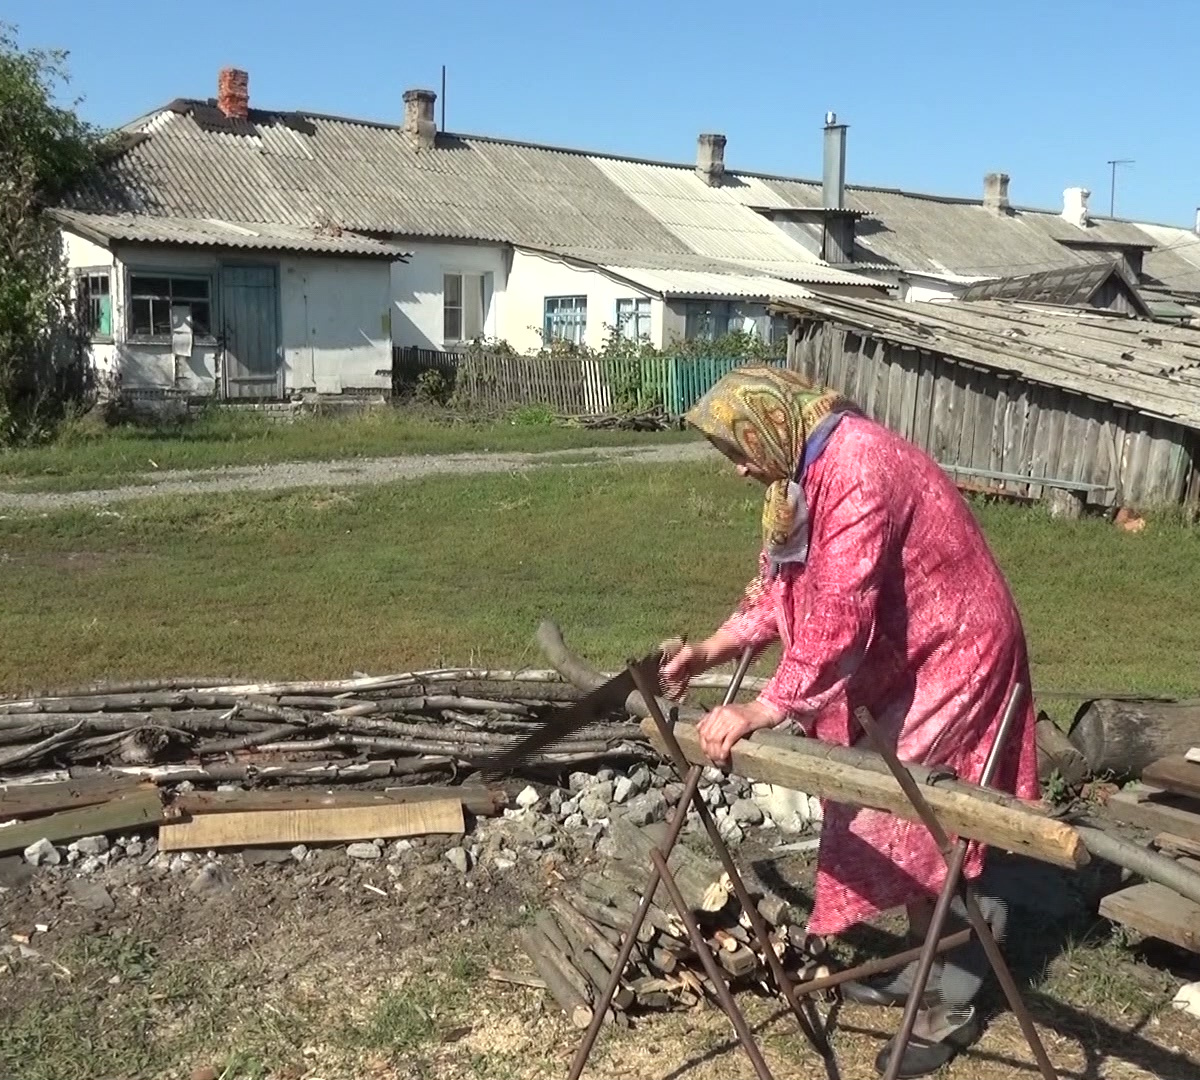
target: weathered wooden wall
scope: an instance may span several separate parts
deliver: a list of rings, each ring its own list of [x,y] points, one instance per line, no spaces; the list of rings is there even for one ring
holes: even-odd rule
[[[1189,429],[1104,402],[1034,383],[942,355],[865,336],[823,320],[807,319],[797,323],[789,345],[789,364],[806,375],[843,391],[869,414],[926,450],[942,465],[1097,485],[1088,500],[1099,504],[1144,506],[1200,502],[1200,444]],[[981,475],[978,480],[1038,499],[1049,490],[1042,485],[995,481]],[[971,480],[970,471],[957,471],[958,480]]]

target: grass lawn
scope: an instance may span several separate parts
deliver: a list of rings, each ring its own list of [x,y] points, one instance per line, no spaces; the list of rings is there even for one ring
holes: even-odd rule
[[[585,429],[539,422],[521,423],[523,418],[540,422],[536,409],[513,413],[509,420],[465,421],[433,409],[407,408],[383,409],[352,417],[308,417],[288,423],[268,420],[261,415],[217,408],[186,424],[104,427],[83,423],[68,425],[57,440],[49,445],[0,452],[0,489],[19,491],[56,491],[114,487],[168,470],[260,465],[281,462],[487,451],[543,451],[621,445],[640,445],[699,438],[694,433],[673,431],[650,433]]]
[[[112,510],[0,519],[0,639],[0,691],[103,678],[162,675],[331,676],[402,669],[415,665],[543,663],[530,641],[539,618],[554,617],[574,647],[596,662],[612,666],[672,633],[705,634],[733,603],[754,565],[760,494],[716,463],[667,467],[611,466],[427,479],[378,488],[143,500]],[[982,505],[977,511],[1016,593],[1028,629],[1036,689],[1196,694],[1200,688],[1195,642],[1200,639],[1200,532],[1153,519],[1144,533],[1130,535],[1100,521],[1053,522],[1037,511]],[[1073,706],[1055,702],[1056,717]]]

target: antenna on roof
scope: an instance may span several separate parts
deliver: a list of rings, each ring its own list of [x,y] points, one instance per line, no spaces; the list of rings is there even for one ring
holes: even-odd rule
[[[441,67],[441,130],[445,132],[445,106],[446,84],[446,67],[444,63]]]
[[[1110,217],[1115,217],[1115,202],[1116,170],[1118,165],[1130,165],[1134,163],[1133,159],[1113,159],[1106,162],[1111,168],[1110,195]]]

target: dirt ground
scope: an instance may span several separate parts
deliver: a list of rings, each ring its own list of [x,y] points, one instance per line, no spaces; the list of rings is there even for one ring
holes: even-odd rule
[[[496,980],[498,972],[532,972],[514,941],[542,894],[573,875],[604,872],[597,855],[521,850],[515,868],[496,869],[485,850],[466,876],[442,857],[448,842],[427,839],[396,860],[352,862],[341,847],[324,850],[299,864],[284,853],[225,854],[214,867],[203,856],[175,870],[128,858],[87,879],[66,868],[27,870],[9,859],[0,870],[0,1046],[0,1077],[16,1080],[112,1080],[137,1077],[306,1080],[477,1077],[501,1080],[564,1076],[582,1033],[570,1027],[543,992]],[[1061,1075],[1076,1080],[1193,1080],[1200,1072],[1200,1022],[1170,1008],[1179,983],[1200,973],[1178,965],[1181,957],[1143,952],[1066,911],[1049,912],[1034,889],[1029,910],[1014,919],[1013,963],[1024,982],[1044,1042]],[[657,1080],[739,1080],[755,1076],[720,1010],[710,1004],[688,1013],[646,1015],[626,1030],[606,1029],[584,1076]],[[842,1080],[873,1078],[875,1055],[899,1022],[899,1012],[847,1006],[833,1009],[832,1027]],[[944,1072],[957,1080],[1038,1075],[1012,1015],[1002,1009],[973,1048]],[[777,1077],[820,1077],[826,1072],[773,1000],[739,995]],[[897,942],[882,930],[856,943],[868,950]],[[788,865],[788,879],[804,884],[803,865]],[[740,861],[757,857],[745,844]]]

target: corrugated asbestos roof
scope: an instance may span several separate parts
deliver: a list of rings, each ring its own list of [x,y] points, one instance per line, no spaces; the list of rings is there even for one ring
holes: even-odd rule
[[[91,213],[286,225],[307,230],[324,221],[358,233],[509,243],[547,249],[622,252],[625,264],[654,268],[651,257],[699,256],[755,274],[805,281],[798,267],[827,268],[797,229],[773,223],[756,210],[817,209],[822,203],[820,182],[727,171],[719,186],[709,187],[688,164],[656,163],[481,137],[438,133],[434,150],[416,151],[400,127],[325,116],[252,110],[247,121],[229,121],[208,101],[179,100],[127,127],[131,145],[107,167],[103,179],[71,200],[71,208]],[[967,281],[1061,268],[1112,258],[1102,250],[1066,246],[1081,241],[1156,245],[1145,257],[1144,271],[1166,287],[1200,290],[1200,251],[1185,250],[1200,239],[1185,229],[1100,219],[1083,231],[1053,212],[1017,207],[1002,217],[983,208],[981,200],[953,199],[851,184],[846,189],[847,207],[870,214],[857,223],[856,267],[882,266]]]
[[[1200,431],[1200,335],[1190,330],[1092,311],[1067,313],[1009,301],[898,302],[892,299],[814,297],[785,301],[781,306],[801,316],[826,320],[868,336],[936,353],[1043,384],[1114,403]]]
[[[713,299],[727,297],[766,301],[776,298],[806,297],[813,294],[801,285],[764,275],[743,275],[672,269],[657,269],[606,264],[602,269],[666,298]]]
[[[56,209],[53,216],[85,235],[103,241],[113,240],[155,243],[171,243],[190,246],[368,256],[393,260],[404,259],[407,254],[404,247],[352,234],[324,233],[312,228],[271,223],[239,223],[213,219],[163,218],[129,215],[103,215]]]

